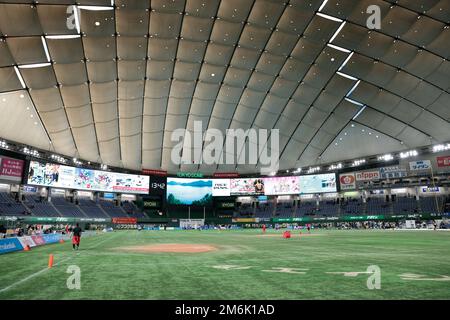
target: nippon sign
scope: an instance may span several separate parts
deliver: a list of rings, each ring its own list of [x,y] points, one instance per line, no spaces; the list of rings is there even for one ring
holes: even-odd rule
[[[439,156],[441,157],[437,157],[437,166],[440,167],[450,167],[450,156]]]
[[[357,181],[369,181],[378,180],[381,178],[380,171],[378,170],[371,170],[373,171],[368,171],[358,172],[355,174],[356,180]]]
[[[341,190],[349,190],[356,189],[356,180],[355,173],[349,173],[347,174],[341,174],[340,177],[340,184]]]
[[[419,160],[421,161],[417,161],[409,162],[409,166],[411,171],[417,171],[428,170],[432,168],[431,161],[429,160]]]

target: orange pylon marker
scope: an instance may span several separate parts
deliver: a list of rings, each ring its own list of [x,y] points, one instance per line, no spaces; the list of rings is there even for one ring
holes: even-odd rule
[[[64,243],[64,241],[65,240],[61,239],[60,238],[59,243]]]
[[[29,245],[27,245],[24,247],[24,251],[30,251],[30,249]]]
[[[54,258],[53,254],[51,254],[49,255],[48,268],[52,268],[53,266]]]

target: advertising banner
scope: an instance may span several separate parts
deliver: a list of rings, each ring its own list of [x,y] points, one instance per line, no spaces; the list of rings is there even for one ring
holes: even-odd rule
[[[239,173],[229,172],[231,173],[217,173],[217,172],[213,174],[213,177],[216,178],[237,178],[239,177]]]
[[[20,182],[21,180],[22,175],[24,166],[24,161],[22,160],[15,159],[4,157],[0,157],[0,180],[7,180],[11,181]]]
[[[355,173],[347,173],[345,174],[341,174],[340,177],[340,186],[341,190],[352,190],[356,189],[356,180]]]
[[[337,188],[336,179],[336,173],[331,173],[329,174],[322,174],[314,175],[300,176],[300,193],[302,194],[319,193],[336,192]]]
[[[231,179],[230,183],[231,195],[253,195],[264,194],[265,188],[263,179],[259,178],[239,178],[237,179]]]
[[[142,173],[145,175],[150,175],[163,176],[167,176],[167,171],[163,170],[149,169],[142,169]]]
[[[46,244],[57,243],[61,238],[61,234],[43,234],[42,237],[44,241]]]
[[[115,224],[136,224],[137,222],[137,218],[112,218],[112,222]]]
[[[142,194],[147,194],[149,191],[149,176],[126,174],[72,167],[50,163],[42,163],[35,161],[30,162],[28,177],[28,184],[70,189],[91,190],[107,192],[135,193]]]
[[[366,171],[356,172],[355,175],[356,181],[369,181],[380,180],[381,176],[380,175],[380,171],[378,170],[369,170],[371,171]]]
[[[38,236],[34,235],[36,236],[31,236],[32,239],[36,246],[45,245],[45,242],[42,236]]]
[[[429,187],[425,186],[420,188],[422,194],[423,193],[438,193],[440,192],[440,188],[438,187]]]
[[[409,162],[409,167],[411,171],[417,171],[430,170],[432,167],[431,161],[429,160],[419,160],[421,161],[417,161]]]
[[[155,200],[145,200],[143,203],[143,207],[146,208],[159,208],[161,206],[159,201]]]
[[[233,202],[218,202],[217,204],[217,208],[226,209],[234,209],[235,207],[235,203]]]
[[[279,195],[300,194],[300,176],[291,176],[289,177],[275,177],[263,178],[264,182],[265,192],[266,195]]]
[[[212,182],[212,195],[215,196],[230,196],[231,192],[230,187],[230,179],[213,179]]]
[[[0,239],[0,254],[17,251],[23,250],[23,247],[18,238],[7,238],[5,239]]]
[[[30,247],[35,247],[36,245],[36,244],[30,236],[23,236],[25,237],[20,237],[18,238],[21,244],[24,249],[27,245]]]
[[[440,168],[445,167],[450,167],[450,156],[441,156],[436,158],[437,162],[437,166]]]
[[[379,169],[380,171],[381,178],[386,179],[399,178],[408,176],[407,175],[407,171],[405,167],[399,166],[392,166],[388,167],[384,167]]]
[[[233,217],[232,222],[239,223],[254,223],[259,222],[259,219],[257,218],[234,218]]]

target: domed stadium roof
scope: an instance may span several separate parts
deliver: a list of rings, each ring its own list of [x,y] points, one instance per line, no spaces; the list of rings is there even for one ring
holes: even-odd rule
[[[291,1],[245,0],[49,0],[32,1],[8,0],[0,3],[0,137],[68,156],[130,169],[161,168],[170,171],[201,171],[205,173],[237,171],[243,173],[257,172],[256,164],[225,165],[175,164],[171,159],[172,148],[177,142],[171,141],[171,133],[177,129],[193,129],[195,121],[201,121],[203,129],[280,129],[280,169],[296,168],[423,146],[450,141],[450,29],[450,2],[446,0],[295,0]],[[369,29],[366,24],[371,15],[367,9],[372,5],[380,7],[381,29]],[[194,146],[185,145],[183,152],[191,152]]]

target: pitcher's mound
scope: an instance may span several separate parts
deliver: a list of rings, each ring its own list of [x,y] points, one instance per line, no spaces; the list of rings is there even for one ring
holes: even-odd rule
[[[129,252],[144,253],[200,253],[212,251],[217,250],[217,248],[211,245],[195,244],[156,244],[154,245],[149,245],[129,246],[116,248],[117,250]]]

